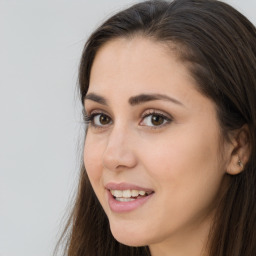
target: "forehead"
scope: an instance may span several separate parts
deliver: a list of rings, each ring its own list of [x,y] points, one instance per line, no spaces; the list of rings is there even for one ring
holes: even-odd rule
[[[115,86],[117,90],[119,88],[129,88],[129,90],[140,87],[149,90],[154,90],[162,84],[169,84],[171,81],[174,82],[182,78],[192,85],[197,85],[190,73],[182,62],[178,60],[175,48],[168,45],[138,36],[133,38],[120,38],[112,40],[101,47],[97,53],[92,66],[89,85],[89,91],[96,90],[103,93],[105,89],[110,89],[110,86]]]

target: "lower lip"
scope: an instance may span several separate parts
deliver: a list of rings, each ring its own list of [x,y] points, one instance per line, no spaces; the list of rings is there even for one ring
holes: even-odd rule
[[[119,213],[128,212],[134,210],[138,208],[144,204],[152,197],[154,193],[151,194],[147,196],[136,199],[132,201],[124,202],[116,201],[108,189],[107,191],[108,197],[108,201],[110,208],[113,212]]]

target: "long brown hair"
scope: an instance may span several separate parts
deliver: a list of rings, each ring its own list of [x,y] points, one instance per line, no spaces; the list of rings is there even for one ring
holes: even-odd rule
[[[254,26],[241,14],[230,6],[222,2],[214,0],[176,0],[171,2],[163,1],[145,1],[116,14],[99,27],[88,39],[83,52],[79,73],[79,82],[82,105],[88,89],[91,68],[97,51],[107,42],[119,37],[132,37],[139,34],[156,41],[174,44],[180,60],[184,62],[197,82],[199,90],[216,104],[218,117],[223,136],[227,138],[228,132],[240,128],[245,124],[249,126],[251,153],[249,160],[241,174],[230,177],[231,182],[225,194],[220,200],[210,235],[210,256],[251,256],[256,255],[256,115],[256,31]],[[129,247],[121,244],[114,239],[110,231],[108,220],[89,182],[85,168],[82,163],[78,192],[74,207],[62,238],[66,238],[66,252],[68,256],[98,256],[108,255],[115,256],[150,255],[149,247]]]

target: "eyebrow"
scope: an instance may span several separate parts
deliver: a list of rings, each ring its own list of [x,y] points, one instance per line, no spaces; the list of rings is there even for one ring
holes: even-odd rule
[[[131,106],[139,105],[144,103],[146,102],[158,100],[166,100],[179,105],[183,105],[181,102],[173,98],[163,94],[141,94],[136,96],[130,97],[128,101]],[[107,100],[103,97],[94,93],[90,93],[85,96],[85,100],[91,100],[100,104],[108,106]]]
[[[107,100],[103,97],[94,93],[91,93],[87,94],[84,98],[84,100],[91,100],[100,104],[104,105],[108,105],[107,102]]]
[[[137,105],[150,101],[161,100],[165,100],[170,101],[174,103],[179,105],[183,105],[182,103],[175,99],[166,95],[162,94],[139,94],[141,95],[131,97],[129,100],[129,102],[132,106]]]

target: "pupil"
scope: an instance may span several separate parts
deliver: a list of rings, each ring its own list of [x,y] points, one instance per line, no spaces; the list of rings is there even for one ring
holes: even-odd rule
[[[158,115],[153,115],[152,118],[152,123],[155,125],[161,125],[162,124],[164,120],[163,117],[162,117]]]
[[[107,116],[103,115],[101,115],[100,118],[100,123],[104,125],[109,123],[109,118]]]

